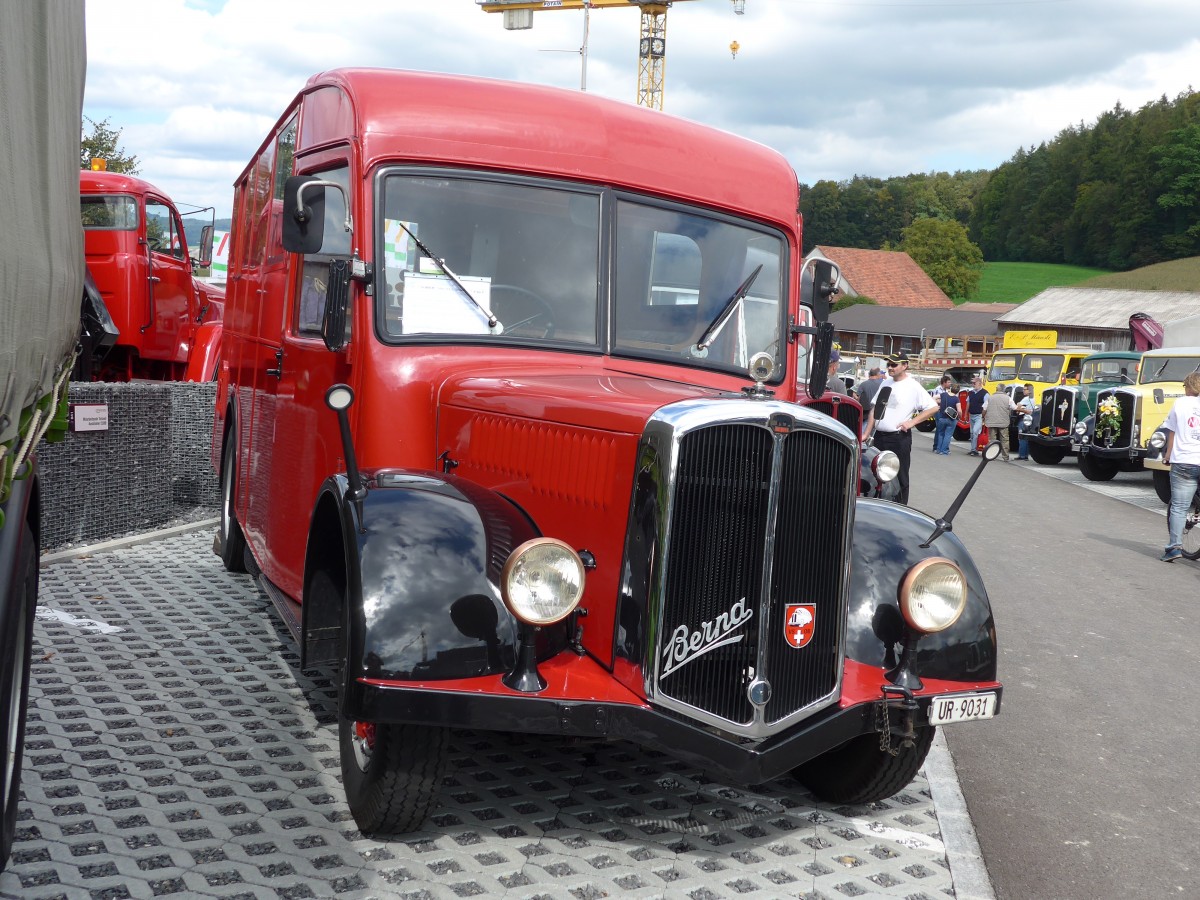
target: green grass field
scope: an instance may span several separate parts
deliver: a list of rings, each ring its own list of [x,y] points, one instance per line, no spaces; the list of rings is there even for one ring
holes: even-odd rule
[[[1074,286],[1085,287],[1123,289],[1177,291],[1200,291],[1200,257],[1192,257],[1148,266],[1128,272],[1112,273],[1089,279]]]
[[[1110,276],[1106,270],[1074,266],[1038,263],[992,262],[985,263],[978,295],[972,298],[973,302],[993,302],[1016,303],[1025,301],[1048,287],[1057,286],[1073,286],[1100,276]],[[1121,273],[1129,276],[1134,273]]]

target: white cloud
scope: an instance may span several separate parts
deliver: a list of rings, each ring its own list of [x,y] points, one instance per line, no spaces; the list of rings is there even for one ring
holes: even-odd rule
[[[1021,148],[1051,140],[1062,128],[1093,120],[1118,102],[1131,109],[1190,88],[1200,56],[1200,5],[1193,0],[971,0],[746,0],[746,15],[735,17],[727,0],[680,0],[667,15],[666,110],[753,138],[785,153],[804,182],[864,174],[885,177],[919,171],[994,168]],[[437,70],[578,88],[584,15],[580,11],[537,12],[532,31],[506,32],[498,15],[484,14],[472,0],[225,0],[88,0],[87,116],[123,128],[123,146],[142,160],[142,175],[178,199],[230,210],[232,183],[279,114],[312,73],[339,66],[360,65]],[[591,13],[587,75],[589,91],[631,102],[636,97],[638,12],[608,8]],[[736,60],[728,50],[733,39],[741,45]]]

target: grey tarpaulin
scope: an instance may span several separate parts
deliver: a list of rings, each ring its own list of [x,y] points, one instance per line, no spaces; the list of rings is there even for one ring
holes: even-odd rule
[[[81,116],[86,65],[84,0],[55,0],[51,2],[0,0],[0,444],[16,437],[21,412],[52,390],[55,377],[69,358],[77,340],[84,273],[83,237],[80,222],[78,178]]]

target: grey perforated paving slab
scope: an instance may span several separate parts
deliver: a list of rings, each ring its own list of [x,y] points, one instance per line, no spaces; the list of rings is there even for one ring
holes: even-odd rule
[[[384,841],[363,838],[351,821],[341,792],[332,680],[300,673],[291,639],[248,577],[227,574],[211,551],[211,532],[205,529],[43,567],[21,805],[12,862],[0,878],[0,896],[18,898],[226,897],[577,898],[618,897],[868,897],[931,898],[955,895],[929,784],[923,776],[887,803],[845,809],[821,805],[787,778],[749,791],[720,784],[666,756],[630,745],[484,733],[459,733],[439,806],[422,832]]]

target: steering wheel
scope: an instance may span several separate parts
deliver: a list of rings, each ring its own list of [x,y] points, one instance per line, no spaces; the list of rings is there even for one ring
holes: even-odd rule
[[[516,316],[524,316],[509,324],[504,315],[497,314],[504,326],[504,334],[513,333],[522,327],[543,319],[541,339],[553,338],[555,328],[553,308],[542,296],[528,289],[516,285],[500,284],[491,284],[491,294],[494,308],[497,304],[510,310]],[[512,301],[504,302],[497,296],[497,292],[506,292],[512,295]]]

